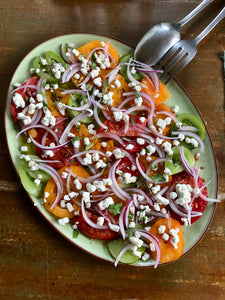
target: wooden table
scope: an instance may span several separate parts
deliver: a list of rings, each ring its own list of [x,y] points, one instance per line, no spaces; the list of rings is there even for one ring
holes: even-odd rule
[[[32,205],[21,186],[10,160],[4,136],[4,106],[10,79],[18,64],[27,53],[40,43],[52,37],[72,33],[96,33],[110,36],[135,46],[144,33],[156,22],[165,21],[177,22],[196,6],[201,0],[158,0],[117,0],[113,1],[95,0],[78,1],[74,0],[1,0],[0,21],[0,71],[1,93],[0,112],[1,116],[0,137],[0,267],[0,299],[138,299],[225,299],[225,273],[224,262],[225,258],[224,237],[225,214],[224,201],[218,205],[211,227],[201,242],[188,254],[176,262],[154,270],[150,268],[133,268],[123,265],[115,268],[110,264],[92,257],[69,243],[50,227]],[[225,196],[224,85],[222,63],[220,56],[225,47],[225,20],[223,20],[209,36],[199,45],[197,57],[176,77],[189,93],[200,111],[207,125],[215,150],[219,173],[219,198],[224,200]],[[183,36],[193,38],[217,13],[224,4],[222,0],[216,1],[196,20],[183,30]]]

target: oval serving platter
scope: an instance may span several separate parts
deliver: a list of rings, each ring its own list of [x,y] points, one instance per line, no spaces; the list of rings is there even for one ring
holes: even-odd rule
[[[132,50],[131,47],[121,42],[105,36],[89,34],[69,34],[51,39],[34,48],[21,62],[17,68],[12,78],[9,88],[5,113],[5,128],[9,152],[14,166],[18,174],[17,164],[20,156],[19,145],[16,136],[18,129],[11,118],[10,105],[12,95],[13,83],[22,82],[30,76],[29,70],[31,69],[33,59],[37,56],[49,50],[59,52],[61,43],[73,43],[77,48],[90,41],[95,40],[109,41],[118,51],[120,56]],[[79,247],[90,254],[106,261],[113,262],[114,260],[109,253],[103,241],[90,239],[79,233],[78,238],[73,238],[73,230],[71,225],[60,226],[54,216],[46,210],[43,204],[43,199],[29,196],[32,202],[40,213],[59,233],[73,244]],[[208,188],[209,198],[216,198],[217,194],[218,181],[217,174],[217,168],[214,153],[209,135],[206,131],[205,146],[205,152],[200,157],[197,163],[196,168],[203,167],[200,172],[200,176],[205,178],[206,182],[212,178],[212,181]],[[200,240],[206,232],[212,220],[215,211],[216,203],[209,203],[202,217],[190,227],[183,226],[185,245],[183,255],[193,248]],[[180,113],[185,112],[193,114],[201,118],[199,113],[189,96],[179,84],[175,80],[171,80],[167,86],[171,97],[165,103],[171,107],[178,105]],[[135,262],[132,266],[152,266],[154,263],[153,259],[146,262],[142,261]]]

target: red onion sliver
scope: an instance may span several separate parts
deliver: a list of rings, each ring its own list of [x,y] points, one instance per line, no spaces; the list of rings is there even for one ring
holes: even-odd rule
[[[53,168],[47,165],[40,163],[38,168],[44,171],[50,175],[55,182],[57,187],[57,195],[55,200],[51,207],[51,211],[55,206],[60,200],[62,195],[63,189],[63,183],[61,177],[57,171]]]
[[[157,237],[150,233],[150,232],[142,230],[135,230],[135,232],[139,233],[141,237],[143,237],[148,240],[152,243],[153,243],[155,247],[157,252],[157,256],[156,261],[154,267],[154,268],[158,268],[157,267],[160,261],[161,256],[161,252]]]
[[[82,215],[86,223],[93,228],[102,230],[107,229],[108,229],[108,226],[104,225],[106,226],[102,225],[98,225],[90,220],[87,216],[86,213],[84,205],[84,202],[82,198],[81,205],[81,209]]]
[[[135,246],[131,243],[129,243],[125,245],[120,251],[114,263],[114,264],[116,268],[121,258],[126,251],[133,248]]]
[[[204,143],[203,141],[198,134],[188,131],[174,131],[173,130],[172,135],[176,135],[179,136],[179,134],[183,134],[183,135],[192,137],[197,140],[200,146],[200,152],[204,152]]]

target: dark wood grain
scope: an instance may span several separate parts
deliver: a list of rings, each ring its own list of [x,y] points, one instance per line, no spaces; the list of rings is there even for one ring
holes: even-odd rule
[[[36,0],[32,1],[22,0],[1,0],[0,20],[0,71],[1,93],[0,112],[1,116],[0,137],[0,289],[0,299],[132,299],[225,299],[225,239],[224,235],[225,215],[224,201],[218,204],[214,219],[207,233],[198,245],[189,253],[176,262],[154,270],[150,268],[132,268],[128,266],[121,266],[114,268],[111,264],[97,259],[76,248],[54,231],[38,213],[23,190],[10,160],[4,136],[4,107],[10,79],[21,59],[36,46],[49,38],[70,33],[96,33],[113,37],[135,46],[147,29],[154,24],[161,21],[177,22],[198,4],[200,0],[139,0],[119,0],[115,1],[93,0],[80,1],[70,0]],[[225,20],[223,20],[199,46],[197,57],[176,77],[189,93],[205,120],[215,150],[219,174],[219,189],[218,197],[223,201],[225,197],[224,87],[222,64],[220,56],[225,47]],[[182,36],[192,39],[217,13],[224,4],[223,0],[213,3],[199,18],[183,29]]]

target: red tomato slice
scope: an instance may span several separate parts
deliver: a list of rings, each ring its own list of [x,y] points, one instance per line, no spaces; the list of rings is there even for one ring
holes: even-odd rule
[[[174,176],[173,180],[182,184],[188,184],[193,188],[195,188],[194,178],[188,175],[189,174],[185,171],[174,175]],[[192,211],[201,212],[203,213],[206,208],[207,204],[207,201],[205,201],[199,197],[196,197],[193,202],[192,209]],[[200,188],[205,185],[205,181],[203,178],[199,177],[198,178],[198,188]],[[181,222],[182,224],[181,217],[177,215],[172,211],[171,214],[171,216],[175,218]],[[207,197],[208,197],[208,192],[206,186],[204,189],[203,187],[202,194]],[[193,223],[197,221],[201,216],[196,217],[192,218],[191,219],[191,223]]]
[[[37,90],[29,87],[25,89],[20,89],[17,91],[15,92],[21,95],[26,103],[27,103],[27,97],[31,97],[33,92]],[[12,117],[15,122],[18,122],[17,114],[23,110],[24,109],[20,107],[18,108],[17,109],[12,97],[10,107],[11,109],[11,113]],[[26,84],[33,85],[37,85],[39,79],[37,76],[33,76],[35,77],[32,77],[23,83],[21,86],[28,85]]]
[[[84,219],[81,213],[79,216],[75,217],[72,221],[73,224],[77,224],[78,230],[83,234],[88,237],[93,239],[106,240],[111,240],[116,238],[119,236],[118,232],[113,231],[109,229],[105,229],[101,230],[102,229],[96,229],[87,224]],[[90,212],[86,212],[87,216],[95,223],[97,223],[98,216]]]
[[[43,157],[43,150],[42,150],[38,147],[36,147],[36,151],[39,156],[40,157],[47,160],[58,160],[61,162],[59,163],[49,163],[49,165],[56,169],[62,168],[63,166],[67,165],[74,165],[74,163],[70,161],[70,157],[74,154],[71,148],[71,151],[70,149],[70,145],[67,146],[60,149],[54,150],[53,149],[54,156],[50,157],[52,156]],[[52,128],[55,130],[57,129],[56,133],[59,138],[60,138],[65,128],[65,122],[64,117],[56,117],[56,122],[57,124]],[[44,135],[46,131],[44,129],[40,129],[37,136],[36,141],[41,144],[42,142],[43,135]],[[49,133],[48,132],[46,139],[46,145],[49,145],[56,142],[54,137]],[[60,122],[58,121],[63,120]]]
[[[129,128],[126,134],[124,132],[123,134],[122,128],[126,127],[125,126],[125,122],[123,120],[119,122],[114,121],[110,120],[105,120],[103,124],[107,126],[108,128],[108,132],[117,134],[120,136],[139,136],[142,131],[142,130],[135,127],[135,124],[139,124],[146,127],[147,119],[143,122],[140,121],[140,117],[138,116],[133,115],[129,115],[130,117]],[[102,128],[98,128],[98,133],[104,132],[106,131]]]
[[[130,160],[128,159],[130,158],[125,157],[123,158],[122,158],[119,166],[121,171],[125,173],[126,172],[130,173],[133,176],[139,176],[140,174],[141,173],[137,170],[139,169],[132,170],[132,164]],[[145,172],[146,170],[142,164],[140,162],[140,165],[143,171]]]

